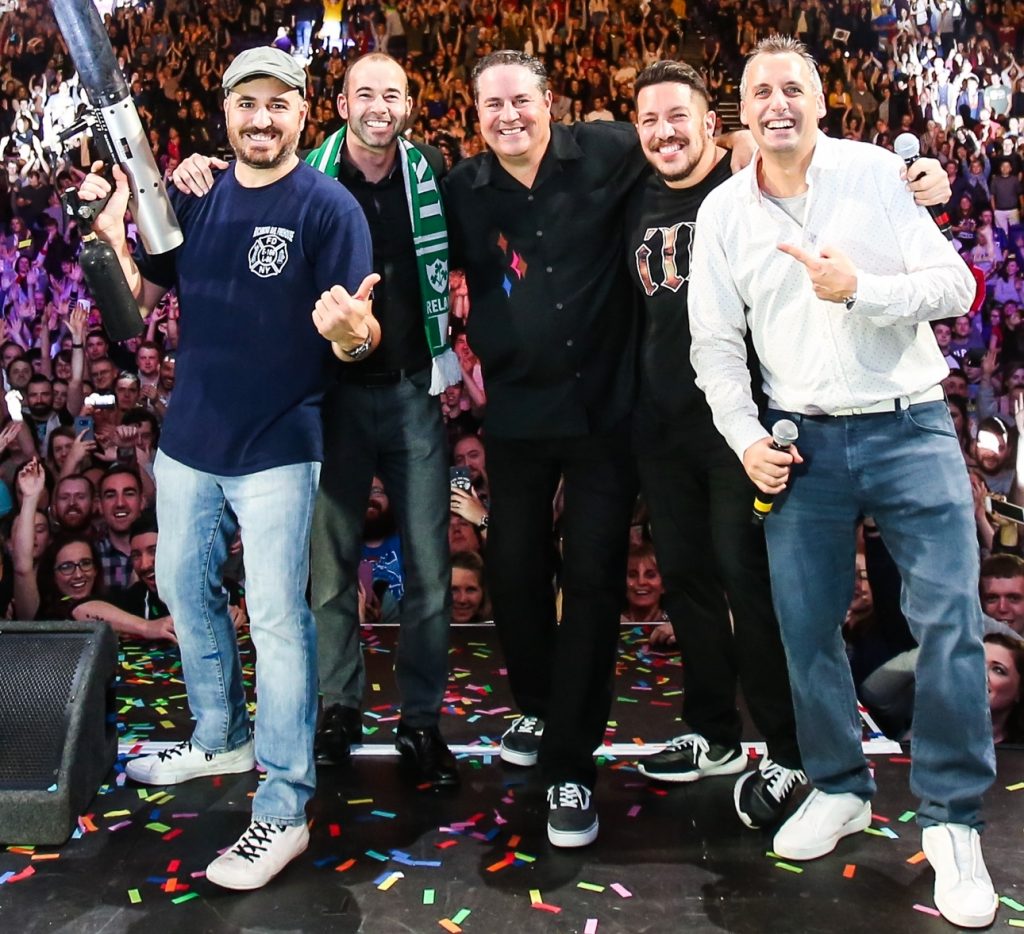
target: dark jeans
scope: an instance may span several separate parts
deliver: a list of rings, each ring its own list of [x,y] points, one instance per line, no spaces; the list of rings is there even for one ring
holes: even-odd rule
[[[447,682],[450,610],[450,565],[447,541],[449,502],[448,455],[438,399],[428,395],[430,369],[394,385],[371,387],[338,382],[329,392],[324,406],[325,456],[312,528],[312,604],[318,627],[320,692],[326,704],[340,703],[355,708],[361,707],[366,683],[357,616],[358,570],[362,548],[362,532],[372,476],[382,478],[401,537],[406,592],[400,608],[400,636],[394,664],[404,722],[416,728],[436,725]]]
[[[624,590],[628,531],[635,489],[628,433],[624,426],[611,432],[572,438],[513,440],[487,437],[487,462],[491,496],[491,519],[487,563],[490,592],[513,695],[522,713],[541,717],[547,722],[538,758],[547,782],[578,781],[592,788],[597,774],[592,755],[603,739],[611,703],[614,662]],[[553,571],[549,544],[552,533],[552,500],[561,476],[565,477],[563,525],[562,622],[556,623]]]
[[[659,566],[666,592],[662,603],[669,615],[683,657],[684,687],[683,716],[689,727],[715,743],[734,747],[741,742],[742,722],[735,703],[738,679],[755,725],[767,739],[770,757],[785,767],[799,769],[801,765],[784,651],[772,605],[769,570],[763,529],[750,521],[755,490],[737,459],[708,420],[707,425],[694,431],[694,423],[688,424],[686,440],[677,446],[659,444],[657,451],[644,449],[638,456],[639,473],[649,509]]]

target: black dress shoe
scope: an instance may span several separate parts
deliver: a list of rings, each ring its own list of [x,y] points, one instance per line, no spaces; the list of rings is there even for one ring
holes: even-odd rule
[[[314,741],[314,755],[317,763],[341,765],[349,761],[351,746],[362,744],[362,716],[359,710],[335,703],[324,710]]]
[[[411,728],[400,721],[397,731],[395,745],[401,755],[403,767],[407,770],[418,785],[428,784],[433,788],[458,786],[460,780],[455,759],[445,743],[437,727],[423,728]]]

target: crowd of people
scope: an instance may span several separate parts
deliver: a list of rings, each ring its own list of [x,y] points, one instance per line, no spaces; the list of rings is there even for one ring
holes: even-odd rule
[[[799,860],[829,852],[798,837],[805,807],[849,797],[843,835],[864,822],[871,779],[829,784],[831,722],[794,679],[792,619],[834,616],[791,602],[773,616],[763,535],[725,501],[743,502],[752,480],[765,492],[781,492],[797,459],[760,453],[760,440],[699,394],[721,377],[694,346],[697,382],[667,379],[691,354],[678,270],[671,264],[678,227],[733,170],[712,142],[680,172],[666,143],[664,87],[685,93],[697,136],[729,145],[713,108],[735,98],[748,57],[771,34],[796,35],[816,58],[823,98],[812,127],[891,150],[897,133],[912,133],[942,181],[959,270],[949,297],[976,283],[974,304],[931,328],[949,368],[944,394],[973,487],[991,721],[997,743],[1024,740],[1020,677],[1024,663],[1024,475],[1018,485],[1018,436],[1024,428],[1024,341],[1018,346],[1024,271],[1024,91],[1018,89],[1024,6],[988,3],[659,2],[354,4],[231,2],[202,5],[173,1],[112,6],[104,22],[189,240],[175,263],[139,258],[122,173],[99,177],[87,135],[63,132],[80,116],[85,98],[52,20],[37,8],[3,13],[0,121],[0,297],[6,419],[0,434],[0,508],[10,519],[0,600],[18,618],[103,618],[128,638],[181,640],[187,679],[209,685],[212,668],[197,639],[213,639],[229,672],[228,695],[189,690],[198,730],[182,747],[128,769],[135,780],[158,785],[279,756],[255,803],[250,830],[211,866],[210,878],[233,889],[263,885],[305,846],[301,809],[313,790],[313,761],[341,763],[361,740],[360,624],[392,619],[402,627],[395,671],[404,710],[395,741],[417,783],[457,785],[459,772],[438,728],[450,625],[496,617],[519,715],[502,740],[502,759],[541,768],[549,781],[549,839],[557,846],[583,846],[597,837],[593,758],[611,703],[607,682],[620,620],[652,624],[652,643],[681,647],[687,683],[684,718],[693,730],[641,764],[642,773],[668,782],[737,773],[736,810],[749,827],[773,824],[808,776],[819,788],[776,840]],[[922,620],[893,599],[914,561],[868,514],[857,537],[861,563],[843,629],[855,685],[893,735],[906,736],[912,713]],[[301,281],[316,327],[269,352],[222,322],[181,326],[182,307],[217,306],[207,283],[234,260],[255,196],[287,177],[289,228],[254,225],[248,271],[279,278],[292,240],[317,223],[318,248],[269,293],[246,285],[233,300],[282,308],[259,325],[269,340]],[[68,187],[111,198],[102,226],[148,316],[143,335],[111,345],[76,261],[82,235],[60,204]],[[225,642],[251,613],[256,644],[288,644],[302,672],[279,698],[311,745],[281,760],[285,718],[261,704],[253,745]],[[312,536],[312,612],[295,586],[279,598],[255,569],[288,567],[291,584],[308,579],[305,557],[273,550],[251,497],[268,471],[282,471],[294,541]],[[822,301],[859,305],[847,267],[793,250]],[[315,359],[292,394],[275,394],[271,414],[237,415],[267,395],[266,372],[285,373],[289,348]],[[740,681],[771,754],[747,773],[733,699]],[[563,178],[558,194],[519,204],[515,188],[550,180],[553,160],[579,159],[606,174]],[[678,419],[699,409],[703,460],[689,464]],[[975,825],[976,811],[935,808],[931,826]],[[328,364],[338,370],[324,399],[323,437],[310,420]],[[324,199],[322,218],[290,217],[307,189]],[[954,609],[978,602],[968,554]],[[182,565],[157,592],[158,515],[164,526],[163,567]],[[633,296],[645,306],[640,333],[618,312]],[[204,567],[191,566],[190,539],[214,542]],[[769,548],[784,553],[786,520],[771,517]],[[894,384],[913,409],[942,399]],[[761,53],[800,64],[800,46]],[[637,261],[632,286],[621,265],[627,246]],[[315,621],[321,642],[317,659],[305,651]],[[521,332],[508,333],[507,309],[522,316]],[[695,484],[678,499],[682,469]],[[860,402],[830,414],[859,416]],[[649,259],[657,229],[662,259]],[[987,783],[979,752],[975,785]],[[588,245],[566,257],[565,241]],[[630,545],[630,515],[642,518]]]

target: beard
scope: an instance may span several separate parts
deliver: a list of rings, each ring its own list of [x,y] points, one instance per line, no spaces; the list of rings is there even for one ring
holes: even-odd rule
[[[387,539],[397,531],[397,523],[389,507],[382,511],[371,505],[367,510],[364,518],[363,537],[365,541],[381,541]]]
[[[679,182],[688,178],[702,161],[708,143],[702,138],[696,148],[690,149],[688,140],[685,151],[689,158],[685,165],[674,166],[669,172],[654,163],[655,170],[661,179],[668,183]]]
[[[380,137],[375,138],[374,131],[364,126],[365,117],[358,120],[349,120],[348,128],[360,141],[366,147],[372,149],[385,149],[395,142],[405,124],[405,120],[393,122],[389,132],[381,141]]]
[[[279,166],[296,152],[301,129],[290,133],[275,129],[266,130],[278,139],[278,150],[261,150],[256,153],[248,153],[248,135],[252,130],[248,127],[240,131],[229,126],[228,131],[229,142],[239,162],[251,168],[265,170],[273,169]]]

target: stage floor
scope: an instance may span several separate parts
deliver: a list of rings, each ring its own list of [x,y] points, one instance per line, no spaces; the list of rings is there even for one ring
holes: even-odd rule
[[[453,629],[452,679],[442,726],[447,738],[460,752],[463,786],[455,793],[419,792],[403,784],[389,740],[397,718],[390,666],[395,631],[368,631],[367,743],[348,767],[319,769],[309,851],[262,891],[238,895],[209,884],[201,875],[209,861],[244,829],[257,775],[200,780],[165,790],[126,786],[118,768],[93,802],[75,838],[62,847],[10,848],[0,851],[0,930],[27,932],[358,932],[591,932],[595,934],[695,931],[765,932],[952,931],[931,908],[931,871],[919,857],[920,834],[912,820],[908,754],[867,736],[879,786],[872,829],[842,842],[834,854],[811,863],[790,866],[770,855],[771,835],[745,830],[734,815],[730,777],[679,787],[651,784],[634,770],[635,757],[679,730],[680,672],[677,656],[647,654],[642,629],[623,628],[615,705],[600,769],[597,797],[602,827],[597,844],[576,851],[552,849],[546,841],[544,789],[528,771],[501,764],[491,751],[512,713],[493,628],[463,627]],[[179,740],[190,733],[176,653],[125,646],[119,701],[124,750]],[[994,927],[1024,926],[1024,750],[999,753],[999,777],[987,800],[986,858],[1002,903]]]

